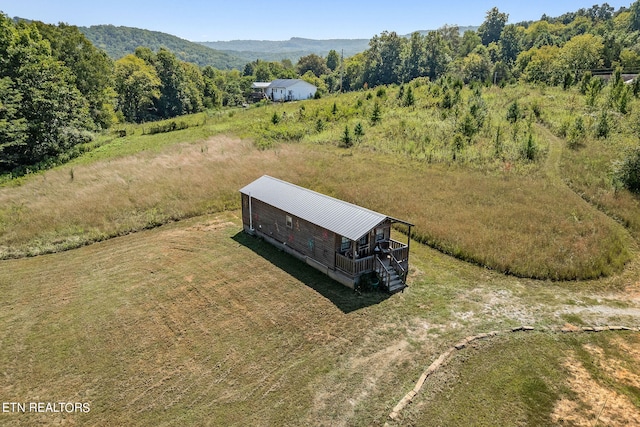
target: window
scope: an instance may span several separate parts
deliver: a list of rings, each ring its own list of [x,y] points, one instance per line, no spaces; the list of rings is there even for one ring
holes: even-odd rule
[[[286,215],[286,225],[288,228],[292,228],[292,217],[288,215]]]
[[[351,246],[351,240],[345,237],[342,237],[341,245],[340,248],[342,252],[349,250]]]
[[[378,242],[384,240],[385,238],[384,228],[377,228],[375,232],[376,234],[376,238],[375,236],[376,242]]]
[[[358,243],[359,243],[360,246],[366,246],[368,244],[369,236],[368,234],[367,234],[360,238]]]

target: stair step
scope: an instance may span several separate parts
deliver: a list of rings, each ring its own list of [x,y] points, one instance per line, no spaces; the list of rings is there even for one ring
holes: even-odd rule
[[[389,293],[393,293],[392,294],[403,290],[406,286],[404,283],[400,282],[398,283],[392,284],[388,289]]]

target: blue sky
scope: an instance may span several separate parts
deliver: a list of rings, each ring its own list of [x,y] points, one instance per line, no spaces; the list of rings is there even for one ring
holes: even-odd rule
[[[345,38],[369,38],[386,30],[404,34],[419,30],[437,29],[445,24],[480,25],[485,18],[486,12],[495,6],[502,12],[509,14],[509,22],[513,23],[525,20],[537,20],[545,13],[552,17],[605,2],[593,0],[456,0],[450,1],[382,0],[351,1],[347,0],[262,0],[186,0],[178,1],[156,0],[118,0],[98,1],[76,0],[0,0],[0,11],[11,17],[17,16],[55,24],[61,22],[82,26],[105,24],[128,26],[165,32],[193,41],[214,41],[243,39],[266,40],[286,40],[292,37],[320,39]],[[623,6],[629,7],[634,1],[607,0],[607,3],[617,9]]]

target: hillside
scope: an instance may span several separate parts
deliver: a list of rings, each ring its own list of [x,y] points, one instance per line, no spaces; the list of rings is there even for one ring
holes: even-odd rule
[[[130,27],[107,25],[98,25],[87,27],[79,27],[80,31],[97,47],[104,50],[112,59],[118,59],[134,52],[137,47],[144,46],[156,51],[163,46],[173,52],[177,58],[183,61],[194,63],[201,66],[211,65],[215,68],[223,70],[234,69],[241,69],[247,61],[225,52],[220,52],[197,43],[191,42],[169,34]]]
[[[564,138],[550,133],[575,114],[589,114],[584,95],[577,91],[524,85],[460,90],[461,110],[467,109],[467,100],[483,97],[492,129],[458,149],[454,163],[450,144],[444,145],[456,122],[434,99],[439,83],[409,84],[416,103],[409,107],[399,101],[400,86],[360,91],[301,102],[220,111],[182,117],[189,128],[149,135],[150,123],[123,126],[125,136],[103,133],[92,149],[66,165],[0,186],[0,254],[23,258],[0,260],[0,370],[6,374],[0,393],[18,401],[74,400],[90,404],[89,414],[1,414],[0,425],[68,424],[89,425],[384,425],[558,425],[565,419],[584,426],[598,417],[605,426],[638,425],[640,283],[638,198],[620,189],[616,194],[603,179],[613,158],[635,139],[628,128],[630,117],[619,118],[614,137],[604,141],[586,133],[580,149],[569,148]],[[262,174],[269,174],[415,223],[408,291],[390,297],[380,292],[356,293],[269,244],[241,232],[239,188]],[[441,364],[394,421],[388,415],[434,362]],[[541,156],[528,161],[520,150],[529,123]],[[341,133],[361,122],[364,132],[350,149],[340,146]],[[514,98],[529,117],[510,124],[505,117]],[[377,102],[383,112],[374,126],[369,119]],[[518,276],[545,276],[553,281]]]

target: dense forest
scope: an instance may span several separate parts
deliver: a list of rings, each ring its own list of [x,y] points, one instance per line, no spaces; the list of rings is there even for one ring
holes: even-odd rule
[[[184,61],[169,49],[153,46],[138,46],[134,53],[115,60],[93,44],[77,27],[64,24],[49,25],[38,22],[16,22],[0,14],[0,173],[25,171],[61,162],[75,155],[94,133],[127,122],[146,122],[245,103],[251,91],[251,82],[281,78],[302,78],[318,87],[320,95],[342,91],[354,91],[382,85],[401,85],[417,79],[432,81],[446,79],[439,103],[454,106],[464,84],[503,85],[520,82],[578,88],[580,92],[595,100],[605,83],[594,75],[603,72],[637,71],[640,67],[640,0],[628,7],[617,10],[605,3],[553,18],[544,16],[538,21],[508,24],[508,15],[492,7],[479,29],[462,32],[456,25],[425,33],[416,32],[407,37],[386,31],[373,37],[364,52],[342,59],[335,49],[324,57],[313,53],[302,57],[294,64],[291,60],[249,62],[240,70],[221,70]],[[616,87],[609,106],[625,114],[630,97],[640,95],[640,84],[625,85],[618,79],[612,79]]]
[[[129,27],[108,25],[97,25],[88,27],[79,27],[80,31],[97,47],[105,51],[113,60],[117,60],[129,54],[134,53],[137,47],[144,46],[156,51],[162,48],[170,50],[182,61],[190,62],[204,67],[210,65],[218,69],[225,70],[242,68],[246,61],[230,53],[223,52],[219,49],[213,49],[201,44],[188,41],[172,35],[160,32]]]

